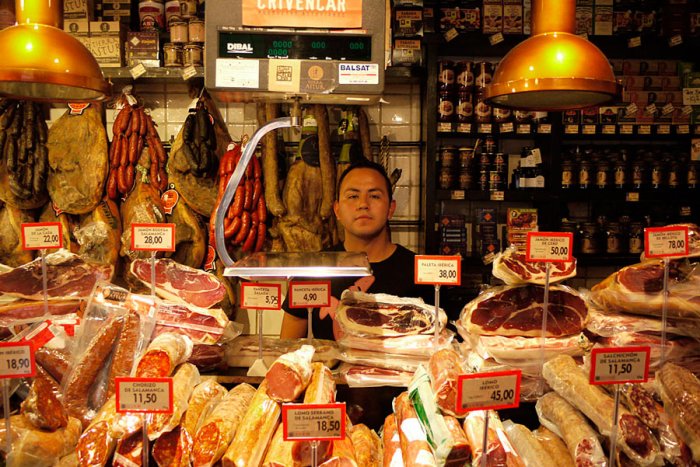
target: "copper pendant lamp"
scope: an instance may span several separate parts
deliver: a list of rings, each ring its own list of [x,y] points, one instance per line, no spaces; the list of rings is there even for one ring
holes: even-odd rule
[[[0,42],[5,50],[0,67],[0,95],[21,99],[56,102],[78,102],[97,101],[105,99],[110,91],[110,84],[104,80],[100,67],[88,49],[76,39],[62,30],[62,2],[58,0],[16,0],[17,24],[0,31]]]
[[[487,102],[502,107],[529,110],[561,110],[581,108],[604,103],[620,95],[622,86],[616,81],[612,68],[604,54],[591,42],[575,34],[575,0],[532,0],[532,36],[511,49],[496,67],[491,84],[486,87],[485,94]]]

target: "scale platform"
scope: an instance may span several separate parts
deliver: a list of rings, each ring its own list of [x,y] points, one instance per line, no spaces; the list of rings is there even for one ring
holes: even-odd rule
[[[264,277],[268,278],[311,277],[316,278],[339,277],[359,277],[371,275],[372,271],[366,253],[358,252],[315,252],[311,253],[289,252],[258,252],[240,260],[224,270],[224,276],[250,278]]]

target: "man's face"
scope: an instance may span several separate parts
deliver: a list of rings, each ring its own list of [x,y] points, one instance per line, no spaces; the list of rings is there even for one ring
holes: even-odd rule
[[[339,188],[339,199],[334,205],[334,210],[337,218],[347,232],[356,237],[368,240],[377,236],[385,231],[387,222],[392,216],[395,209],[395,201],[389,199],[389,195],[384,178],[375,170],[367,168],[357,168],[348,173],[343,180],[342,184]]]

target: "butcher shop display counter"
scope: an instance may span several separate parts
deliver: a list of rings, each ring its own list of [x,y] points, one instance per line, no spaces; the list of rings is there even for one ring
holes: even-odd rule
[[[354,277],[371,275],[372,271],[365,253],[351,252],[317,252],[311,253],[289,252],[257,252],[238,261],[230,267],[225,268],[224,275],[245,278],[274,278],[307,277],[319,278],[332,277]]]

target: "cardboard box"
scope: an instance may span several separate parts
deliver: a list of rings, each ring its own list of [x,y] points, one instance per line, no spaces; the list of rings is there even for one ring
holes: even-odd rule
[[[125,34],[127,27],[124,23],[117,21],[91,21],[90,24],[90,28],[91,36],[121,36],[125,37]]]
[[[93,9],[90,1],[86,0],[64,0],[63,5],[63,11],[64,23],[71,19],[84,19],[89,20],[93,18],[92,13]]]
[[[484,0],[483,5],[483,19],[482,32],[486,34],[494,34],[503,31],[503,5],[501,0]]]
[[[395,39],[392,48],[392,66],[421,66],[423,61],[423,53],[420,39]]]
[[[594,10],[594,20],[593,31],[595,35],[612,35],[613,31],[613,0],[596,0]]]
[[[602,106],[598,108],[599,117],[599,122],[602,124],[616,124],[618,121],[619,106]]]
[[[102,19],[105,21],[129,21],[131,14],[131,2],[117,1],[114,2],[110,1],[102,1]]]
[[[523,23],[524,19],[522,0],[503,0],[503,34],[523,34]]]
[[[592,2],[586,5],[582,5],[580,1],[577,2],[575,15],[576,21],[576,28],[575,30],[576,34],[582,34],[593,35],[593,7]]]
[[[120,67],[124,65],[124,60],[123,43],[119,36],[94,36],[89,38],[90,49],[100,66],[105,67]]]
[[[126,50],[127,58],[158,59],[160,47],[159,40],[159,34],[155,31],[145,31],[141,32],[127,32]]]
[[[538,212],[536,208],[508,208],[507,213],[507,226],[510,232],[520,231],[521,232],[536,231],[538,227]]]
[[[523,35],[531,35],[531,26],[532,0],[523,0]]]
[[[599,111],[598,107],[589,107],[581,109],[581,124],[595,124],[599,123]]]
[[[65,31],[74,36],[81,36],[85,37],[89,36],[90,31],[89,27],[90,23],[87,18],[83,19],[68,19],[64,20],[64,31]]]
[[[395,38],[406,37],[412,37],[423,36],[423,9],[420,7],[396,7],[394,14],[393,34]]]

